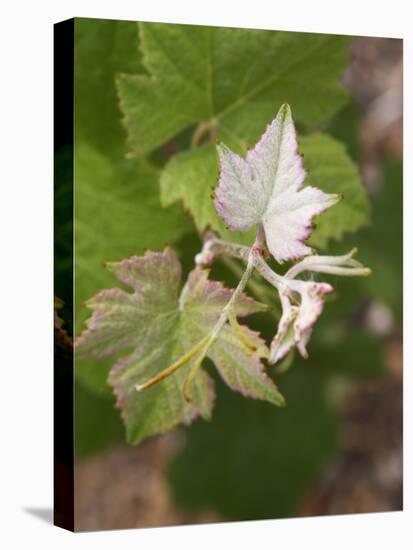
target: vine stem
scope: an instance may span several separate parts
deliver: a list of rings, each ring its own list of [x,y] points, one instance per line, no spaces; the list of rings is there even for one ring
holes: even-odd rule
[[[166,378],[171,375],[177,370],[191,359],[195,355],[199,352],[206,343],[208,339],[208,335],[201,340],[189,351],[185,354],[178,360],[170,366],[165,369],[157,375],[149,380],[145,383],[140,385],[139,384],[135,386],[135,390],[140,391],[146,389],[152,386]]]
[[[189,402],[191,401],[189,393],[192,381],[197,371],[211,346],[217,338],[225,324],[232,314],[235,302],[244,290],[251,275],[257,265],[257,261],[261,256],[264,245],[264,233],[262,225],[258,227],[257,235],[254,244],[251,248],[244,247],[248,251],[246,268],[238,284],[231,297],[223,309],[216,323],[209,334],[200,341],[189,351],[177,361],[169,367],[143,384],[135,386],[137,391],[146,389],[161,381],[175,372],[197,354],[200,353],[195,363],[192,367],[185,380],[183,391],[185,399]]]
[[[353,248],[349,253],[339,256],[322,256],[316,255],[308,256],[292,267],[288,270],[285,276],[287,278],[294,278],[302,272],[307,270],[315,272],[344,276],[368,276],[372,274],[371,269],[365,267],[359,262],[353,258],[357,252],[357,248]]]
[[[249,247],[214,238],[209,239],[204,245],[203,251],[196,257],[196,261],[202,265],[203,259],[211,257],[215,258],[222,255],[226,255],[247,261],[247,266],[252,253],[254,253],[254,267],[261,275],[265,279],[279,291],[285,290],[285,285],[284,278],[270,268],[261,253],[257,253],[263,245],[264,239],[262,226],[260,224],[259,229],[262,233],[262,240],[257,243],[257,239],[253,246]]]
[[[185,398],[189,403],[191,400],[189,393],[191,384],[194,377],[209,349],[217,338],[232,312],[235,302],[244,289],[254,269],[255,260],[254,259],[253,249],[251,249],[251,253],[248,260],[247,266],[239,282],[230,299],[222,311],[218,320],[211,331],[207,339],[197,360],[191,369],[184,383],[183,392]]]
[[[204,139],[205,134],[209,133],[211,143],[215,143],[216,139],[216,119],[211,119],[209,120],[204,120],[199,123],[194,132],[192,136],[191,143],[191,150],[196,148],[201,144],[203,137]]]
[[[263,226],[259,224],[255,241],[252,247],[248,250],[247,265],[245,270],[239,282],[230,299],[222,311],[217,322],[210,333],[207,341],[195,363],[191,369],[184,383],[183,392],[185,398],[189,403],[191,400],[189,393],[191,384],[194,377],[202,362],[206,355],[208,350],[214,342],[228,320],[232,320],[232,324],[236,323],[236,317],[234,311],[234,306],[238,298],[244,290],[256,266],[257,259],[262,254],[265,241],[265,236]],[[247,346],[245,338],[240,340]]]
[[[138,391],[148,388],[170,376],[191,359],[197,355],[196,359],[185,380],[183,390],[184,398],[190,403],[190,387],[196,373],[211,346],[217,338],[228,320],[241,341],[248,349],[253,350],[253,345],[242,331],[242,327],[237,322],[234,306],[238,298],[243,292],[255,268],[262,277],[278,290],[282,303],[286,296],[291,294],[293,279],[301,272],[307,270],[340,275],[369,275],[371,271],[352,258],[358,250],[354,249],[347,254],[340,256],[309,256],[291,268],[285,275],[281,276],[270,268],[264,258],[265,252],[265,238],[263,226],[259,225],[255,241],[252,247],[245,246],[225,241],[212,237],[206,241],[201,252],[195,259],[196,263],[201,265],[210,263],[217,257],[223,255],[237,258],[246,262],[246,267],[236,288],[233,292],[230,299],[224,307],[216,323],[208,334],[203,338],[190,350],[174,363],[154,377],[141,385],[135,385]],[[184,288],[179,302],[183,306]]]
[[[251,277],[247,283],[247,287],[257,299],[264,303],[267,303],[270,307],[268,313],[278,320],[281,313],[280,309],[278,305],[273,299],[273,296],[271,292],[271,298],[270,302],[268,294],[272,291],[269,288],[261,286],[261,285]],[[222,256],[220,259],[223,264],[236,275],[239,277],[242,276],[243,271],[243,267],[239,265],[234,261],[235,259],[226,256]]]

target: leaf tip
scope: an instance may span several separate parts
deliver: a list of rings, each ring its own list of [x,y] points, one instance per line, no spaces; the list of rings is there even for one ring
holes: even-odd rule
[[[281,106],[279,110],[278,114],[284,119],[288,117],[292,117],[291,108],[289,104],[290,103],[284,102]]]
[[[231,152],[229,148],[223,142],[217,141],[215,145],[219,156],[221,156],[230,152]]]
[[[110,271],[112,271],[116,263],[117,262],[103,261],[102,264],[102,266],[106,269]]]

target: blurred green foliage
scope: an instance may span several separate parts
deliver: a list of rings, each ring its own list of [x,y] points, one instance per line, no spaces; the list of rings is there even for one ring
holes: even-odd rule
[[[124,429],[122,421],[115,407],[115,400],[113,396],[102,396],[91,390],[83,384],[77,381],[75,384],[75,430],[76,436],[75,440],[76,454],[77,458],[82,458],[93,455],[102,451],[112,444],[120,440],[124,437]]]
[[[197,423],[187,432],[184,450],[173,462],[170,468],[170,479],[176,502],[181,506],[194,511],[206,509],[214,510],[226,518],[234,520],[248,520],[290,516],[295,514],[302,495],[315,481],[323,465],[333,453],[336,439],[336,420],[334,410],[326,401],[326,375],[313,365],[303,365],[301,361],[279,381],[280,391],[289,398],[286,409],[279,409],[265,403],[245,399],[228,390],[222,383],[217,384],[217,400],[212,423]]]
[[[187,128],[197,124],[190,147],[183,151],[177,150],[161,172],[161,199],[164,206],[181,199],[193,217],[200,233],[209,226],[225,238],[249,244],[253,238],[253,231],[246,234],[228,232],[214,208],[210,197],[218,175],[217,157],[213,142],[196,148],[209,134],[212,142],[221,140],[234,150],[244,154],[257,140],[265,127],[274,117],[279,105],[286,100],[291,105],[295,119],[305,132],[323,123],[347,101],[349,95],[339,82],[339,78],[348,61],[348,37],[318,34],[274,32],[252,30],[141,23],[139,27],[142,63],[148,74],[121,74],[116,78],[120,102],[128,135],[128,146],[131,155],[143,157]],[[332,184],[329,180],[339,180],[335,189],[343,187],[347,200],[336,208],[336,212],[321,219],[318,233],[313,243],[325,245],[329,238],[340,237],[344,231],[354,231],[368,220],[368,205],[355,168],[339,145],[330,138],[314,135],[304,139],[302,145],[306,157],[305,162],[321,178],[320,187],[327,192]],[[307,101],[306,90],[311,93],[312,101]]]
[[[118,72],[138,72],[142,69],[140,57],[137,50],[138,34],[136,23],[132,22],[76,18],[75,28],[75,131],[76,141],[86,140],[108,156],[121,156],[123,152],[123,144],[126,134],[121,123],[121,113],[117,101],[114,77]]]
[[[402,183],[403,173],[401,160],[397,158],[388,158],[384,161],[381,176],[381,188],[372,198],[374,207],[372,223],[370,227],[360,232],[357,241],[367,264],[372,268],[374,276],[368,281],[362,281],[365,291],[388,305],[392,309],[400,329],[402,320],[402,287],[403,265],[403,192]]]
[[[201,196],[208,197],[215,182],[216,168],[204,169],[214,163],[211,145],[188,151],[193,130],[209,113],[204,87],[213,92],[214,113],[220,112],[236,101],[240,88],[247,91],[244,109],[242,100],[218,131],[218,137],[239,150],[254,142],[284,100],[290,103],[303,135],[320,126],[327,133],[321,138],[334,144],[340,178],[335,173],[320,175],[329,186],[353,184],[349,194],[355,196],[348,229],[338,226],[320,235],[317,244],[324,246],[329,237],[329,253],[342,253],[357,245],[361,262],[373,268],[374,276],[368,279],[328,279],[336,288],[315,330],[307,363],[296,357],[290,370],[276,379],[288,402],[283,410],[236,395],[217,380],[218,397],[211,422],[198,422],[183,430],[184,444],[169,469],[170,488],[178,505],[192,510],[212,509],[230,519],[253,519],[296,515],[300,501],[315,481],[323,465],[334,453],[337,437],[336,401],[340,397],[334,388],[356,377],[378,376],[383,373],[384,339],[360,329],[358,321],[362,307],[372,297],[388,305],[401,328],[402,224],[402,166],[399,158],[386,159],[382,167],[381,186],[371,198],[371,224],[354,234],[347,233],[366,224],[368,209],[353,161],[359,162],[358,108],[337,82],[348,61],[347,38],[322,35],[230,29],[209,30],[148,23],[139,28],[134,22],[76,19],[75,70],[76,143],[75,148],[75,318],[78,333],[87,315],[80,305],[101,288],[115,286],[115,281],[100,264],[134,254],[141,254],[145,248],[162,249],[166,243],[173,244],[187,273],[192,267],[194,254],[199,250],[200,238],[192,217],[178,200],[191,210],[198,228],[205,226],[215,215],[206,201],[198,213],[191,203]],[[124,430],[106,379],[111,361],[85,361],[76,363],[76,453],[80,457],[93,455],[124,438]],[[64,231],[70,226],[71,196],[65,190],[71,169],[63,151],[57,165],[59,234],[55,234],[58,246],[65,247]],[[251,323],[267,337],[274,333],[277,319],[277,303],[269,313],[256,315]],[[226,264],[216,263],[211,275],[233,286],[237,276]],[[213,87],[202,51],[213,40]],[[181,182],[187,174],[175,165],[188,158],[194,167],[189,185]],[[64,299],[65,263],[59,262],[57,294]],[[257,96],[249,95],[254,82],[264,83],[269,75],[277,75]],[[315,163],[310,173],[316,184],[317,172],[324,167]],[[207,150],[207,162],[196,165],[195,160]],[[131,149],[140,159],[124,158]],[[266,293],[266,284],[258,283],[257,291]],[[138,50],[139,34],[145,39]],[[122,109],[116,94],[122,95]]]

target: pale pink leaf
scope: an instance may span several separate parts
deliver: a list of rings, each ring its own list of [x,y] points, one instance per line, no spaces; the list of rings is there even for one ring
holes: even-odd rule
[[[221,168],[219,184],[215,192],[215,208],[230,229],[245,231],[255,224],[263,223],[268,248],[278,262],[297,258],[309,254],[312,250],[303,243],[310,235],[312,229],[311,220],[337,202],[340,196],[332,194],[327,194],[313,187],[302,188],[306,175],[301,155],[299,153],[296,133],[289,105],[285,103],[254,148],[248,152],[246,159],[241,158],[223,145],[217,145]]]

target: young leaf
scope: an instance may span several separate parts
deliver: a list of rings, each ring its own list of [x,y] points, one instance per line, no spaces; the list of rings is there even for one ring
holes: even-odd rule
[[[354,232],[368,223],[370,209],[369,200],[361,182],[357,167],[348,155],[343,145],[327,134],[315,133],[300,139],[300,149],[304,156],[303,160],[305,169],[308,173],[308,182],[327,192],[340,193],[344,198],[335,207],[318,218],[316,227],[310,238],[310,244],[318,247],[325,248],[330,239],[342,239],[346,233]],[[167,164],[161,173],[161,202],[165,207],[181,199],[185,208],[189,210],[200,233],[210,227],[226,240],[250,245],[253,241],[254,230],[246,233],[228,231],[215,209],[211,200],[212,189],[216,184],[218,173],[217,153],[211,143],[197,149],[176,154]]]
[[[193,26],[152,23],[140,23],[140,48],[143,54],[143,63],[149,75],[120,75],[117,80],[120,103],[127,129],[130,153],[143,156],[193,124],[208,121],[212,134],[232,147],[245,152],[245,146],[254,143],[265,125],[272,117],[273,105],[282,103],[287,97],[293,107],[297,118],[305,126],[315,126],[327,119],[343,105],[349,95],[338,82],[348,61],[347,46],[350,38],[342,36]]]
[[[285,103],[260,140],[244,159],[231,151],[224,145],[218,146],[221,168],[219,185],[216,190],[215,207],[230,229],[244,231],[259,223],[263,225],[269,250],[278,262],[294,259],[309,254],[312,250],[303,243],[311,235],[311,219],[339,201],[339,195],[327,194],[314,187],[302,188],[306,175],[298,148],[297,139],[290,108]]]
[[[273,339],[271,346],[270,362],[275,363],[284,357],[295,345],[303,358],[308,358],[308,354],[306,348],[312,333],[315,323],[322,312],[324,307],[324,295],[333,291],[333,287],[326,283],[317,283],[312,281],[290,280],[288,284],[295,293],[300,294],[301,302],[299,306],[292,305],[287,295],[281,296],[282,309],[283,311],[280,321],[277,333]]]
[[[142,257],[135,257],[107,266],[122,283],[132,288],[133,294],[117,289],[103,290],[86,303],[93,312],[86,329],[76,342],[76,353],[80,356],[104,358],[126,351],[131,352],[117,361],[108,378],[115,391],[127,429],[128,441],[137,443],[150,435],[168,430],[180,423],[190,423],[196,416],[211,417],[214,395],[212,382],[202,368],[197,370],[191,385],[191,403],[185,400],[182,390],[186,376],[196,360],[194,356],[170,376],[153,386],[138,393],[136,387],[164,370],[186,354],[211,331],[233,292],[217,282],[208,280],[206,271],[199,269],[192,271],[179,297],[180,265],[173,251],[167,248],[163,253],[148,252]],[[259,336],[246,328],[242,329],[257,348],[254,352],[246,348],[230,327],[226,325],[206,355],[213,360],[225,381],[234,389],[252,397],[264,399],[279,405],[283,403],[283,399],[271,380],[265,373],[259,357],[268,354],[268,350]],[[263,306],[243,294],[235,304],[235,315],[244,316],[260,310]]]

